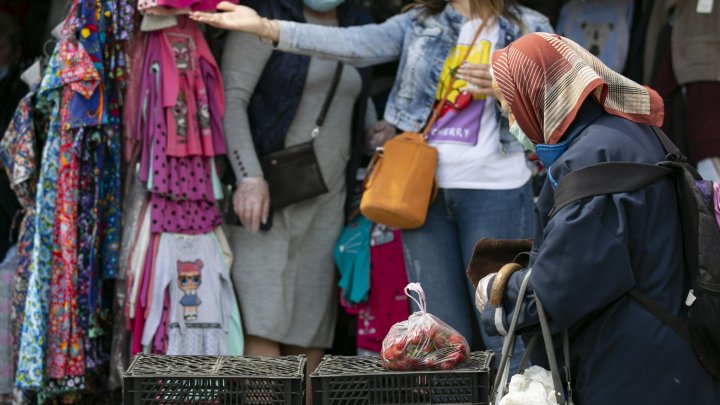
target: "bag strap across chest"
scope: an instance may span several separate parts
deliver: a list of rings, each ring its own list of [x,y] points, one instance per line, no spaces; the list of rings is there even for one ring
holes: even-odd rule
[[[344,66],[341,62],[337,62],[336,67],[332,81],[329,89],[320,112],[316,120],[315,127],[312,132],[311,137],[314,139],[318,137],[325,120],[333,99],[337,90],[342,75],[343,67]]]

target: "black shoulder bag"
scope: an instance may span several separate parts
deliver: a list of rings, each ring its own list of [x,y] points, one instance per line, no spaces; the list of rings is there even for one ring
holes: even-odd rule
[[[321,110],[317,118],[315,127],[311,133],[311,140],[306,142],[283,149],[260,157],[260,162],[265,179],[269,184],[270,204],[271,210],[276,210],[317,196],[329,192],[323,178],[314,148],[314,141],[318,137],[333,98],[337,89],[344,65],[338,61],[332,83]]]

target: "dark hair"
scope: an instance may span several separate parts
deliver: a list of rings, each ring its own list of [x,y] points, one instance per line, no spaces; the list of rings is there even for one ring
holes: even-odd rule
[[[519,8],[517,0],[470,0],[470,7],[472,15],[483,19],[503,17],[515,24],[522,29],[524,29],[524,25],[519,15]],[[405,8],[407,10],[417,8],[422,8],[426,10],[428,14],[433,15],[438,14],[443,11],[449,0],[415,0]]]
[[[0,12],[0,38],[8,41],[13,48],[13,50],[18,50],[21,46],[22,32],[20,27],[14,19],[9,15],[3,12]]]

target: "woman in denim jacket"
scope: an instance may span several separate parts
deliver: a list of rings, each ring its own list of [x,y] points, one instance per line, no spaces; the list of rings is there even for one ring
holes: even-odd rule
[[[423,0],[415,2],[408,11],[379,24],[342,28],[336,28],[260,18],[252,9],[221,2],[218,14],[194,13],[192,18],[218,27],[252,33],[273,42],[279,50],[338,60],[354,66],[367,66],[400,59],[399,69],[384,115],[384,120],[403,131],[421,131],[447,84],[452,72],[459,68],[460,78],[443,110],[445,114],[431,132],[429,142],[439,150],[437,180],[441,190],[429,210],[426,223],[419,229],[402,232],[406,246],[409,280],[422,283],[427,296],[428,310],[478,344],[481,337],[472,303],[475,294],[464,273],[476,241],[485,237],[508,239],[527,238],[532,234],[532,193],[529,172],[522,148],[509,133],[492,94],[487,68],[490,53],[507,45],[528,31],[552,31],[547,18],[510,0]],[[488,20],[465,65],[459,67],[462,56],[484,19]],[[500,353],[502,339],[482,336],[486,348]],[[313,2],[338,3],[343,0],[314,0]]]

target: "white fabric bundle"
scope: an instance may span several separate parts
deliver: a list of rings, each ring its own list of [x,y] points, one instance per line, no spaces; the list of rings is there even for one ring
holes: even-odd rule
[[[539,366],[533,366],[525,370],[523,374],[518,374],[513,376],[509,384],[509,393],[501,399],[500,405],[557,405],[551,372]]]

